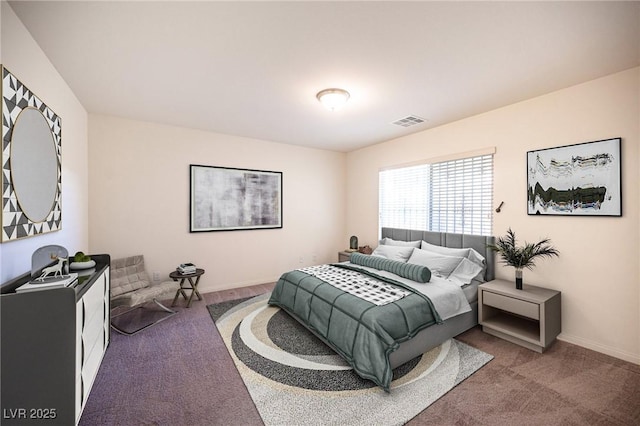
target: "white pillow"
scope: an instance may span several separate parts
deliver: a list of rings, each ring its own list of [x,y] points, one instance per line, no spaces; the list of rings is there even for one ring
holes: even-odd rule
[[[468,284],[480,274],[481,277],[484,268],[462,256],[453,256],[432,252],[425,250],[414,250],[407,263],[420,265],[428,267],[433,275],[450,280],[461,286]]]
[[[484,282],[483,273],[484,275],[484,268],[477,264],[471,261],[464,257],[462,260],[453,272],[449,275],[448,279],[459,284],[461,286],[471,283],[474,279],[479,281]]]
[[[425,266],[429,268],[433,275],[443,278],[447,278],[458,266],[465,258],[460,256],[450,256],[424,250],[414,250],[407,263],[415,264]]]
[[[391,239],[391,238],[386,237],[381,240],[381,244],[385,245],[398,246],[411,247],[420,248],[421,244],[421,240],[413,241],[400,241]]]
[[[373,251],[372,255],[382,257],[393,260],[404,262],[406,263],[409,258],[414,250],[414,247],[408,247],[388,245],[380,245]]]
[[[472,248],[452,248],[435,245],[422,241],[420,249],[451,256],[457,256],[464,257],[477,264],[483,268],[485,267],[485,259],[482,255]]]

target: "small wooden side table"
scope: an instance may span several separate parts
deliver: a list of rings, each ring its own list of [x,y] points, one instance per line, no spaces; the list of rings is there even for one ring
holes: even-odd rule
[[[180,280],[180,287],[177,291],[171,306],[175,305],[181,293],[187,302],[186,308],[189,308],[191,304],[194,293],[197,296],[198,300],[203,300],[202,297],[197,289],[198,284],[201,277],[205,272],[204,269],[197,268],[195,273],[187,274],[182,274],[177,271],[173,271],[168,275],[175,281]],[[185,290],[191,290],[191,295],[187,298]],[[185,285],[187,280],[190,286],[190,287]],[[194,283],[193,278],[197,278]]]

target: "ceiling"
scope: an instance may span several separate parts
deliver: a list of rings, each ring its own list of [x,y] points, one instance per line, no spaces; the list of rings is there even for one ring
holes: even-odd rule
[[[81,1],[59,2],[13,1],[11,6],[89,113],[112,115],[264,140],[346,152],[447,123],[640,65],[640,2],[289,2]],[[315,98],[317,91],[335,86],[350,91],[351,99],[343,109],[333,112],[324,109]],[[409,115],[425,118],[426,122],[407,128],[390,123]]]

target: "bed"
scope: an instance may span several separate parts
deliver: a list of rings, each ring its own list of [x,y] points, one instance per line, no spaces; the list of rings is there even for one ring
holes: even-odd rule
[[[381,243],[372,256],[353,254],[350,262],[316,266],[284,273],[276,284],[268,303],[279,307],[306,327],[346,360],[361,377],[372,381],[389,393],[393,369],[439,345],[449,339],[477,325],[477,284],[494,279],[495,263],[493,253],[486,245],[494,243],[493,237],[391,228],[381,228]],[[464,257],[453,273],[442,266],[451,257]],[[367,295],[361,295],[362,288],[366,288]]]

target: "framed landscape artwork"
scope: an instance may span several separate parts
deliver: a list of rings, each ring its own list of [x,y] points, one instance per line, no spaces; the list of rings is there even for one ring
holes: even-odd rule
[[[527,185],[528,215],[604,216],[622,216],[621,167],[621,137],[604,140],[531,151],[527,152]]]
[[[190,232],[224,231],[235,230],[264,229],[282,228],[282,172],[195,165],[190,165]]]

